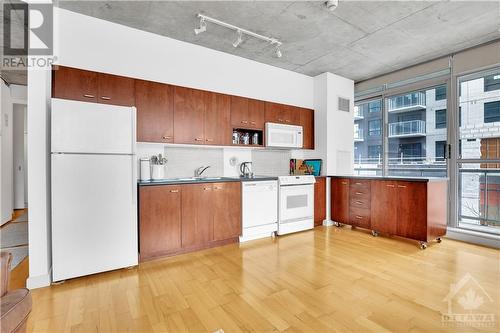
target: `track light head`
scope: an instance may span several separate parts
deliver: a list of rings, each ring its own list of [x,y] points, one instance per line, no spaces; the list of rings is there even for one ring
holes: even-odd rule
[[[206,31],[206,23],[204,18],[201,18],[200,21],[199,28],[195,28],[194,31],[196,35],[197,35],[201,33]]]
[[[333,11],[337,8],[339,4],[339,0],[327,0],[329,1],[325,1],[324,4],[329,11]]]
[[[280,58],[282,57],[282,54],[278,45],[276,48],[276,51],[275,52],[277,57]]]
[[[241,30],[237,30],[237,37],[236,41],[232,44],[233,46],[233,47],[237,48],[242,42],[242,38],[243,34]]]

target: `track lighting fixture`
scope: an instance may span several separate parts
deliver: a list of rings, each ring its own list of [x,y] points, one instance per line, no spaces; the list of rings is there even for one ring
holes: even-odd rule
[[[339,4],[339,0],[327,0],[329,1],[325,1],[324,4],[329,11],[333,11],[337,8]]]
[[[282,56],[282,54],[280,50],[279,46],[277,46],[275,52],[277,58],[281,58]]]
[[[261,35],[256,33],[233,25],[213,18],[207,16],[202,14],[198,14],[197,16],[200,20],[199,28],[194,29],[195,35],[206,31],[206,23],[208,22],[216,24],[220,26],[228,28],[236,31],[237,35],[237,40],[232,44],[235,48],[242,44],[244,34],[267,42],[271,44],[276,46],[275,54],[279,58],[283,57],[280,48],[283,43],[274,38]]]
[[[206,31],[206,25],[205,18],[201,17],[200,20],[199,28],[195,28],[194,31],[197,36],[199,34]]]
[[[241,30],[237,30],[237,38],[235,42],[234,41],[233,45],[236,49],[242,42],[242,36],[243,34]]]

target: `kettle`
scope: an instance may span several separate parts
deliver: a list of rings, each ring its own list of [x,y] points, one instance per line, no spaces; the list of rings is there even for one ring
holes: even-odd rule
[[[241,177],[250,178],[254,177],[253,176],[252,167],[252,162],[242,162],[240,165],[240,171]]]

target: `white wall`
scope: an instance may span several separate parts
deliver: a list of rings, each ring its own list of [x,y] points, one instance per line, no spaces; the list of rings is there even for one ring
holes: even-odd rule
[[[1,189],[0,193],[1,219],[0,224],[3,224],[9,221],[12,216],[13,208],[13,108],[10,88],[0,79],[1,91],[1,118],[0,122],[1,126],[1,172],[0,170],[1,176],[0,185]]]
[[[311,77],[192,44],[183,42],[169,38],[61,9],[55,7],[55,52],[58,58],[57,62],[62,65],[116,74],[171,84],[190,87],[305,107],[313,108],[313,81]]]
[[[28,107],[27,111],[28,119],[28,143],[27,147],[28,163],[28,179],[29,231],[29,277],[27,283],[28,288],[35,288],[49,285],[51,281],[51,241],[50,218],[50,116],[49,109],[51,90],[50,71],[31,69],[28,72]]]

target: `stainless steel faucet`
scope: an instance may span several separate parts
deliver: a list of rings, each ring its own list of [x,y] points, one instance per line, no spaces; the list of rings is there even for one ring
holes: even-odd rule
[[[211,167],[209,166],[202,166],[198,168],[195,171],[195,177],[200,177],[203,173],[203,172],[209,168]]]

